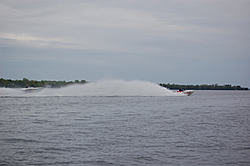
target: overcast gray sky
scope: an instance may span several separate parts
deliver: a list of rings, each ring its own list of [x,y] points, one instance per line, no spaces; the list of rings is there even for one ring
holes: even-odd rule
[[[96,81],[108,78],[128,80],[144,80],[159,83],[200,84],[228,84],[246,86],[250,87],[250,0],[245,0],[0,0],[0,74],[0,78],[20,79],[24,78],[40,80],[78,80]]]

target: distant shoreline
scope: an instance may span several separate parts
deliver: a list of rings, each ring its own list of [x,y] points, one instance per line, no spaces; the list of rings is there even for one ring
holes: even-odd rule
[[[58,88],[69,85],[76,84],[82,84],[89,83],[85,80],[65,81],[55,81],[43,80],[39,81],[33,80],[29,80],[26,78],[21,79],[23,80],[16,80],[6,79],[0,78],[0,87],[11,88],[16,88],[35,87],[45,87]],[[233,86],[230,84],[221,85],[215,84],[209,85],[203,84],[205,85],[188,85],[170,84],[160,83],[159,85],[166,88],[171,89],[177,89],[196,90],[249,90],[249,88],[243,87],[239,86],[241,85]]]
[[[195,90],[249,90],[249,88],[243,87],[239,86],[241,85],[233,86],[230,84],[221,85],[215,84],[209,85],[203,84],[205,85],[183,85],[175,84],[171,84],[167,83],[169,84],[160,83],[159,85],[166,88],[171,89],[178,89]]]
[[[85,80],[80,80],[82,81],[76,80],[74,82],[72,81],[55,81],[43,80],[39,81],[33,80],[28,80],[27,78],[23,78],[23,80],[17,80],[5,79],[1,78],[0,81],[0,87],[11,88],[17,88],[34,87],[45,87],[58,88],[69,85],[74,84],[84,84],[88,82]]]

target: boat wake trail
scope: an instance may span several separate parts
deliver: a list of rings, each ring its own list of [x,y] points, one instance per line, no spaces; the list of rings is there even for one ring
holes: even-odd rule
[[[33,92],[29,93],[20,91],[21,90],[6,88],[0,88],[0,95],[3,96],[176,96],[177,94],[173,92],[154,83],[149,82],[145,81],[134,81],[112,80],[103,80],[105,81],[100,81],[91,83],[81,84],[76,84],[60,88],[45,88],[42,90],[38,92]]]

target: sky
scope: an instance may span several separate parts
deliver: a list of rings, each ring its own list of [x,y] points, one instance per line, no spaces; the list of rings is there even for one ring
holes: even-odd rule
[[[250,88],[250,0],[244,0],[114,0],[0,0],[0,78],[11,79],[20,79],[27,78],[31,80],[79,80],[96,81],[105,79],[138,80],[149,81],[155,83],[195,84],[226,84],[239,85]]]

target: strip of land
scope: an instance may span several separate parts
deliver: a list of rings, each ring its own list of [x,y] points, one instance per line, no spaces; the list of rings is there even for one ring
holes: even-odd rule
[[[11,88],[15,88],[34,87],[45,87],[58,88],[69,85],[74,84],[82,84],[89,83],[85,80],[65,81],[53,81],[43,80],[39,81],[33,80],[29,80],[26,78],[21,79],[23,80],[16,80],[6,79],[0,78],[0,87]],[[209,85],[203,84],[205,85],[188,85],[170,84],[160,83],[159,85],[166,88],[171,89],[177,89],[196,90],[249,90],[249,88],[243,87],[239,86],[241,85],[233,86],[229,84],[221,85],[215,84]]]
[[[233,86],[230,84],[221,85],[215,84],[209,85],[203,84],[205,85],[185,85],[171,84],[167,83],[169,84],[160,83],[159,85],[166,88],[171,89],[178,89],[195,90],[249,90],[249,88],[243,87],[239,86],[241,85]]]
[[[0,87],[11,88],[17,88],[34,87],[45,87],[58,88],[69,85],[74,84],[83,84],[88,82],[85,80],[80,80],[82,81],[77,80],[73,81],[53,81],[43,80],[39,81],[33,80],[28,80],[27,78],[23,78],[23,80],[17,80],[5,79],[1,78],[0,81]]]

